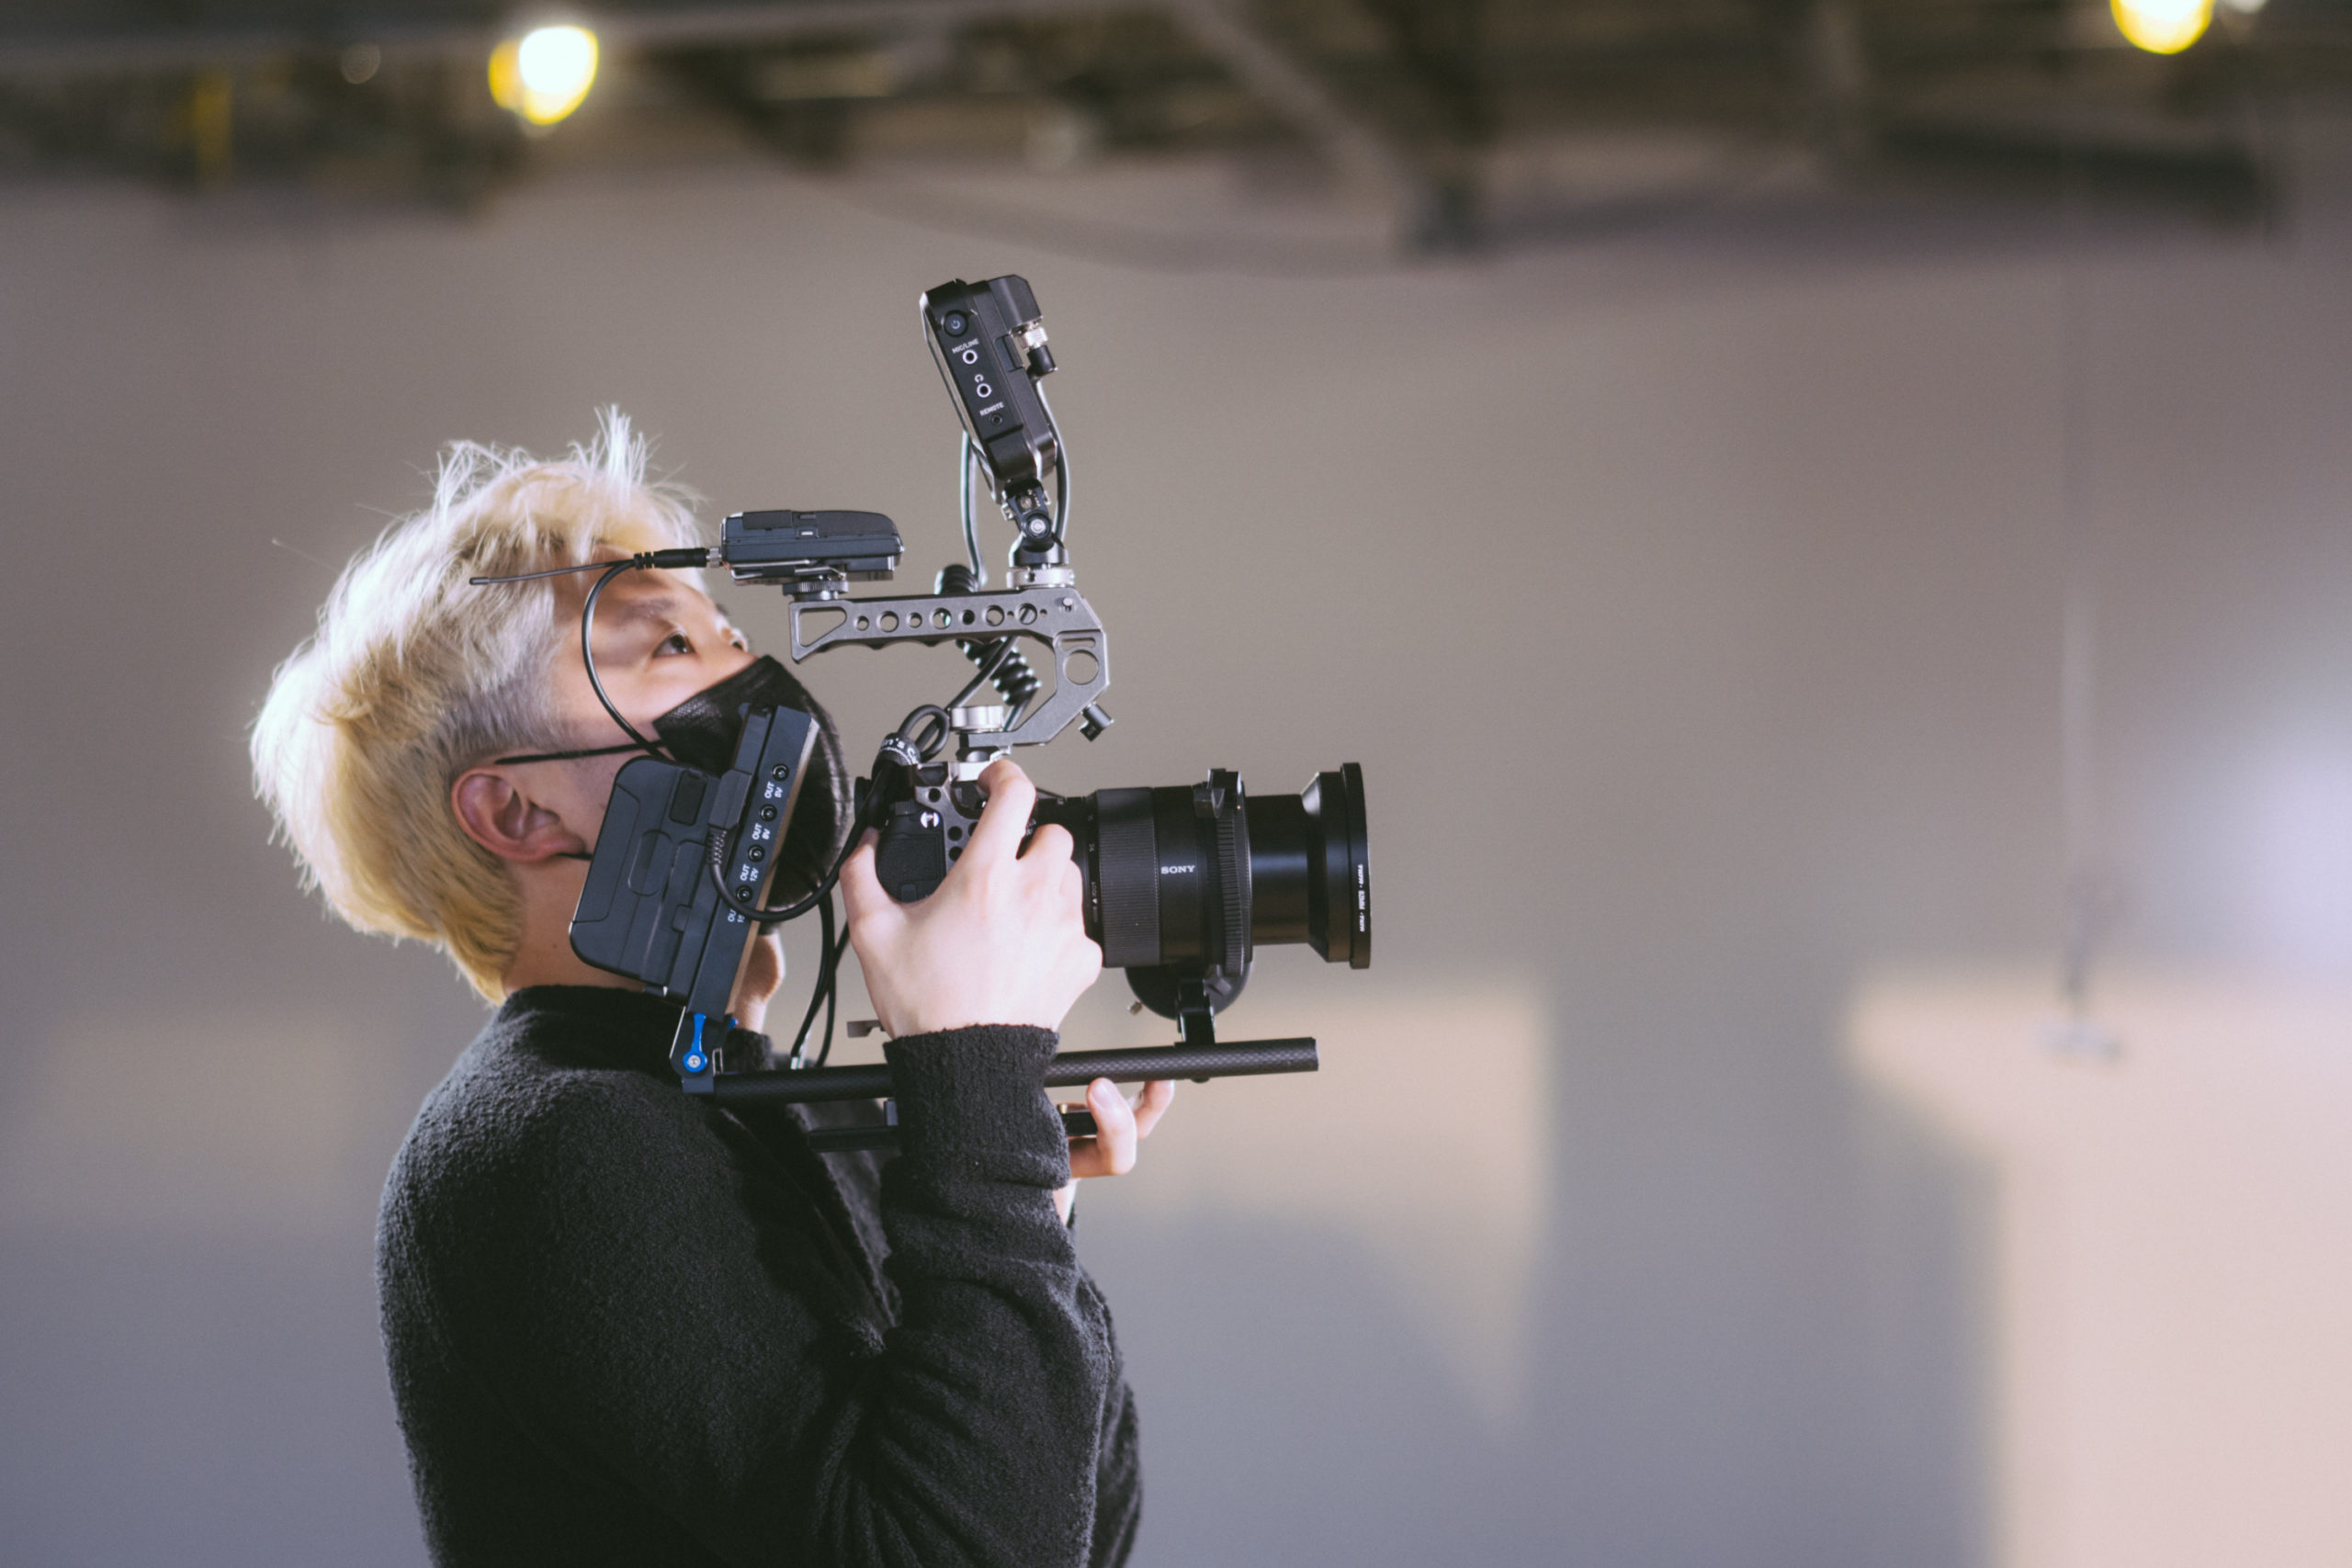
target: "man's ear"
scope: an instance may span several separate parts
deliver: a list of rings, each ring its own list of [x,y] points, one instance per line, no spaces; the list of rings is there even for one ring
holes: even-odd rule
[[[451,784],[451,807],[464,833],[503,860],[529,863],[583,852],[586,845],[557,811],[530,798],[509,771],[492,765],[469,769]]]

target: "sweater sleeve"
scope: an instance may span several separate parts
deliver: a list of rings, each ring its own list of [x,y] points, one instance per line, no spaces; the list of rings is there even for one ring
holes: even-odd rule
[[[1132,1393],[1122,1372],[1114,1374],[1108,1389],[1097,1466],[1097,1492],[1090,1568],[1119,1568],[1130,1555],[1140,1518],[1142,1490],[1136,1415]]]
[[[986,1027],[891,1043],[903,1150],[885,1173],[881,1208],[900,1313],[886,1330],[817,1205],[753,1180],[711,1133],[710,1112],[650,1079],[585,1074],[516,1139],[513,1169],[477,1180],[464,1224],[415,1226],[416,1231],[477,1237],[469,1253],[425,1260],[445,1337],[527,1432],[568,1467],[626,1490],[732,1564],[808,1563],[846,1568],[1039,1568],[1107,1562],[1096,1503],[1104,1461],[1133,1467],[1110,1423],[1129,1423],[1107,1311],[1080,1267],[1051,1199],[1067,1177],[1067,1144],[1039,1082],[1056,1037],[1044,1030]],[[1132,1478],[1122,1470],[1114,1489],[1131,1504]]]

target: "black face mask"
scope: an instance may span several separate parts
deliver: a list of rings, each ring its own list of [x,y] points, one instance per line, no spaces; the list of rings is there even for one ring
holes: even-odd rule
[[[854,807],[842,742],[831,716],[777,660],[763,655],[732,675],[678,704],[654,720],[653,730],[676,761],[718,776],[732,764],[741,734],[745,710],[754,706],[788,707],[809,715],[818,721],[819,734],[787,831],[778,852],[770,904],[797,903],[822,884],[845,841]]]
[[[842,741],[832,716],[781,663],[763,655],[732,675],[684,700],[653,720],[652,729],[673,760],[715,776],[725,773],[732,763],[748,707],[786,706],[810,715],[818,722],[819,735],[789,827],[777,853],[771,904],[796,903],[820,886],[844,844],[854,807]],[[500,763],[564,760],[651,749],[625,742],[617,746],[498,758]]]

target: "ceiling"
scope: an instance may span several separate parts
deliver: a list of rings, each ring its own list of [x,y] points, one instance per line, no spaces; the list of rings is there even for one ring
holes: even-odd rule
[[[609,3],[566,13],[598,32],[604,63],[581,112],[550,129],[528,127],[493,103],[485,67],[492,47],[539,14],[463,0],[390,0],[334,7],[271,0],[17,0],[0,18],[0,168],[17,178],[125,177],[205,191],[285,184],[468,208],[548,167],[766,156],[849,177],[912,164],[1099,171],[1174,159],[1215,159],[1378,205],[1393,244],[1411,250],[1475,249],[1510,229],[1572,228],[1608,211],[1700,188],[1758,160],[1797,160],[1830,186],[1987,190],[2035,200],[2060,192],[2184,209],[2222,223],[2264,221],[2291,195],[2278,130],[2287,107],[2352,85],[2352,3],[2275,0],[2253,12],[2222,7],[2203,39],[2169,57],[2129,47],[2103,5],[2064,0],[808,0],[780,4]]]

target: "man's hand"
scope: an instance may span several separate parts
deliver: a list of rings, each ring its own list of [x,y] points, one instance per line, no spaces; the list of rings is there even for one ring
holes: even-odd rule
[[[894,1038],[982,1024],[1028,1025],[1057,1030],[1072,1004],[1101,973],[1102,951],[1083,931],[1082,884],[1069,833],[1056,824],[1037,829],[1024,853],[1021,847],[1035,798],[1035,787],[1017,765],[999,759],[979,778],[989,801],[962,853],[936,891],[918,903],[900,905],[877,882],[872,833],[849,858],[840,878],[852,941],[880,1023]]]
[[[1085,1107],[1095,1115],[1097,1135],[1070,1139],[1069,1155],[1072,1182],[1056,1191],[1057,1207],[1065,1224],[1069,1219],[1078,1179],[1125,1175],[1136,1165],[1138,1140],[1148,1135],[1171,1103],[1175,1087],[1172,1081],[1151,1081],[1133,1107],[1110,1079],[1099,1077],[1088,1086]]]

